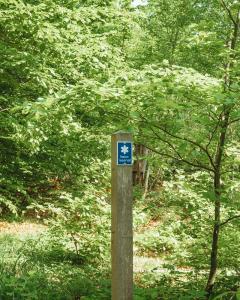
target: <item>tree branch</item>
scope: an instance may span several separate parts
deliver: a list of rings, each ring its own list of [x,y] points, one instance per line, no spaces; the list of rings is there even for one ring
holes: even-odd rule
[[[210,154],[207,148],[206,148],[197,142],[192,140],[185,137],[178,136],[174,134],[173,134],[164,128],[155,124],[151,124],[146,118],[141,115],[140,115],[142,119],[143,119],[150,125],[151,125],[167,134],[168,135],[176,139],[184,141],[196,146],[197,147],[200,149],[207,155],[211,165],[212,165],[213,169],[215,169],[215,165],[213,159]]]
[[[209,167],[199,163],[197,164],[195,164],[195,163],[183,158],[182,156],[177,150],[174,146],[173,144],[172,144],[168,141],[164,139],[151,128],[151,129],[158,139],[165,143],[176,153],[179,158],[174,158],[180,161],[182,161],[193,166],[193,164],[196,166],[200,167],[204,169],[213,171],[214,173],[214,170],[210,168],[207,168]]]
[[[229,121],[228,125],[230,125],[236,122],[240,121],[240,117],[235,119],[234,119],[230,121]]]
[[[11,108],[4,108],[6,109],[1,109],[0,112],[3,112],[9,110]]]
[[[237,22],[234,18],[231,11],[227,6],[224,0],[221,0],[221,3],[224,8],[227,12],[229,16],[229,17],[236,27],[237,23]]]
[[[218,117],[218,121],[214,129],[211,133],[211,134],[208,144],[207,143],[206,148],[207,150],[210,145],[217,130],[219,126],[221,121],[221,117],[223,112],[221,112],[221,113]]]
[[[204,165],[197,163],[192,162],[184,158],[180,157],[179,158],[167,153],[159,151],[145,144],[142,145],[153,152],[166,157],[171,158],[177,161],[186,163],[187,164],[191,166],[199,169],[203,169],[212,172],[214,172],[214,170]]]
[[[224,221],[225,222],[220,223],[220,226],[222,226],[233,220],[233,219],[240,218],[240,215],[236,215],[236,216],[231,217]]]
[[[154,129],[150,127],[150,128],[154,134],[155,134],[157,138],[168,145],[169,145],[170,148],[173,149],[173,150],[177,155],[180,159],[182,159],[181,155],[179,153],[173,145],[168,141],[164,139],[158,134],[154,131]]]

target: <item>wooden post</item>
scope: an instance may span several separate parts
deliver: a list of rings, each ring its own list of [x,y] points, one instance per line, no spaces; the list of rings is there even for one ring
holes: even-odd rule
[[[133,239],[132,216],[132,203],[133,199],[132,192],[132,134],[124,132],[117,132],[112,135],[112,242],[111,254],[112,256],[112,300],[133,300]]]

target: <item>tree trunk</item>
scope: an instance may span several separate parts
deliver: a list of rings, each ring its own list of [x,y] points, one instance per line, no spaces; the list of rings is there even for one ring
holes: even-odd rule
[[[215,198],[215,207],[214,224],[212,238],[211,258],[210,261],[210,268],[208,280],[206,288],[207,296],[207,300],[210,296],[215,282],[217,272],[218,262],[218,245],[220,229],[220,215],[221,213],[220,208],[221,210],[220,195],[220,174],[215,174],[214,182]]]
[[[145,198],[148,192],[149,184],[150,169],[150,167],[148,163],[147,165],[147,169],[145,178],[144,189],[144,198]]]
[[[207,284],[205,289],[207,293],[207,298],[208,300],[212,292],[216,277],[218,265],[218,245],[220,229],[221,213],[221,169],[225,143],[226,141],[226,136],[229,122],[230,108],[225,108],[225,109],[221,118],[221,128],[217,150],[215,158],[214,186],[215,201],[214,206],[215,204],[214,224],[213,228],[212,241],[211,255],[210,264],[210,269]]]
[[[143,187],[144,187],[147,173],[148,164],[145,158],[143,157],[148,155],[149,151],[144,145],[139,144],[135,144],[135,152],[136,160],[134,161],[133,170],[133,185],[139,185]]]
[[[215,210],[214,225],[212,239],[212,244],[209,275],[206,287],[207,298],[208,300],[212,292],[216,277],[218,265],[218,245],[220,229],[221,213],[221,171],[222,161],[224,153],[224,148],[226,141],[226,136],[229,124],[230,115],[231,109],[231,105],[223,105],[223,112],[221,118],[221,122],[219,140],[215,158],[214,186],[215,200]],[[230,52],[229,59],[225,67],[224,86],[224,92],[229,91],[232,81],[230,74],[230,71],[233,66],[233,60],[235,55],[233,51],[236,47],[237,42],[239,37],[240,21],[240,9],[238,9],[237,14],[235,20],[230,9],[226,5],[224,1],[222,1],[223,7],[227,12],[229,16],[233,26],[233,31],[230,40],[229,48]]]

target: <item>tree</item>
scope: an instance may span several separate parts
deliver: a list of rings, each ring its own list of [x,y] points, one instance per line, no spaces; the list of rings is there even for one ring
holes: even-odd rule
[[[179,165],[184,166],[189,173],[193,170],[201,170],[207,173],[211,181],[211,186],[206,187],[209,200],[214,202],[213,228],[211,249],[210,270],[206,290],[209,298],[215,282],[218,263],[218,248],[220,228],[232,220],[239,217],[239,206],[233,203],[232,196],[228,191],[231,184],[231,178],[234,176],[238,177],[238,166],[237,157],[240,145],[236,146],[238,137],[240,108],[239,103],[239,49],[239,16],[240,6],[238,1],[218,2],[212,1],[197,3],[192,1],[190,12],[195,14],[188,19],[188,14],[181,16],[182,23],[177,17],[171,22],[173,8],[164,1],[156,2],[152,1],[147,9],[150,19],[154,19],[152,28],[157,29],[155,22],[162,23],[163,30],[154,32],[149,36],[155,40],[166,38],[175,51],[169,51],[169,61],[147,65],[143,62],[141,69],[122,74],[123,81],[118,85],[123,91],[121,96],[123,100],[120,105],[119,114],[126,119],[130,119],[129,125],[134,127],[135,131],[139,132],[138,140],[152,151]],[[166,57],[168,49],[164,49],[165,44],[158,43],[159,49],[151,60],[153,63]],[[161,16],[166,13],[159,9],[163,5],[167,6],[170,24],[164,24],[164,16],[158,20],[155,15]],[[227,207],[230,214],[228,219],[222,221],[221,214],[221,207]],[[177,34],[177,40],[173,43],[168,34],[176,36],[176,28],[182,32]],[[212,76],[199,73],[189,68],[189,64],[201,72],[209,72]],[[178,1],[173,6],[180,5],[186,5],[185,1]],[[185,67],[178,67],[172,63],[176,62]],[[177,22],[181,23],[183,27],[177,27]],[[204,55],[205,60],[198,59]],[[189,47],[185,45],[189,40]],[[141,44],[139,51],[142,51]]]
[[[58,178],[63,186],[70,178],[72,182],[76,182],[86,166],[95,158],[107,159],[106,137],[103,132],[104,122],[101,117],[102,112],[99,102],[100,97],[106,93],[105,83],[116,74],[119,65],[124,65],[124,54],[122,50],[122,44],[131,32],[130,24],[133,19],[131,13],[114,7],[112,1],[50,1],[13,1],[0,0],[0,32],[1,40],[0,44],[1,62],[1,92],[0,104],[1,148],[0,152],[1,168],[1,199],[4,209],[10,208],[16,214],[16,207],[21,206],[25,207],[40,195],[46,198],[46,192],[52,189],[51,181]]]

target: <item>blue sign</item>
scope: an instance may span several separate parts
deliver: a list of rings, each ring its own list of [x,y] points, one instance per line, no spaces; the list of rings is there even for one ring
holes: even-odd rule
[[[132,144],[132,142],[128,141],[118,141],[117,144],[117,165],[132,165],[133,161],[132,156],[133,149]]]

